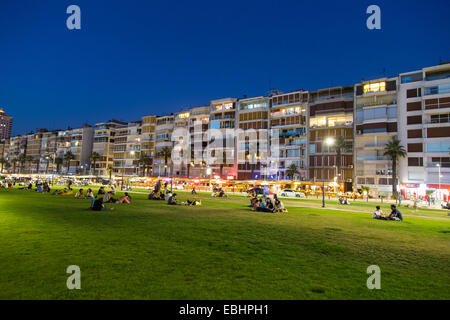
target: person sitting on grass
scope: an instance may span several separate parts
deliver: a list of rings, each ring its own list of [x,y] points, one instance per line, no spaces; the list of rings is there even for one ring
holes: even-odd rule
[[[176,198],[177,194],[175,192],[172,196],[171,194],[170,196],[167,201],[168,201],[168,204],[171,205],[177,205],[178,203],[177,199]]]
[[[102,198],[98,198],[100,199],[95,200],[93,206],[90,208],[94,211],[101,211],[114,210],[114,208],[109,208],[105,206],[104,206]]]
[[[122,197],[116,202],[119,203],[125,203],[130,204],[131,202],[131,196],[126,192],[125,192],[123,197]]]
[[[106,191],[105,193],[105,190],[103,186],[99,188],[97,195],[97,197],[105,195]]]
[[[274,210],[273,212],[275,213],[276,212],[288,212],[286,208],[284,206],[282,202],[277,198],[275,200],[274,207],[275,205]]]
[[[260,199],[259,201],[259,205],[256,207],[256,211],[263,212],[271,212],[273,211],[266,206],[266,201],[265,203],[264,199]]]
[[[115,199],[112,197],[113,195],[111,191],[110,191],[106,193],[105,193],[103,197],[103,203],[112,203],[117,201],[117,199]]]
[[[258,204],[258,199],[255,193],[252,198],[250,200],[250,207],[254,207],[255,204]]]
[[[148,200],[156,200],[156,199],[158,196],[156,192],[154,191],[152,191],[148,196]]]
[[[91,199],[91,205],[90,207],[92,208],[95,201],[96,200],[94,196],[93,192],[91,188],[90,187],[87,191],[86,196],[85,198],[87,199]]]
[[[397,209],[395,205],[391,205],[391,213],[388,218],[390,220],[399,221],[403,221],[403,218],[401,212]]]
[[[191,193],[192,195],[197,194],[195,186],[194,186],[191,191]]]
[[[274,205],[269,197],[268,199],[267,197],[266,206],[267,208],[272,211],[274,210]]]
[[[373,213],[373,219],[388,220],[382,211],[380,207],[381,206],[376,206],[376,208]]]
[[[76,199],[84,199],[85,197],[83,193],[83,189],[79,189],[75,196]]]
[[[164,199],[165,201],[169,201],[169,200],[172,195],[173,194],[169,191],[166,191],[165,196],[164,194]]]

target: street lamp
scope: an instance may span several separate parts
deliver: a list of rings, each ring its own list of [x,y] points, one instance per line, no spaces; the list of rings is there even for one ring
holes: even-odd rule
[[[324,150],[322,150],[322,207],[325,208],[325,176],[324,157]],[[335,141],[334,138],[330,137],[329,137],[324,140],[324,144],[328,146],[329,147],[333,145],[334,145]]]
[[[209,167],[206,169],[206,174],[208,175],[209,179],[209,183],[210,191],[212,191],[211,180],[212,169]]]
[[[440,170],[441,166],[439,162],[437,165],[438,169],[438,201],[440,201],[440,188],[441,190],[440,182],[441,174]]]

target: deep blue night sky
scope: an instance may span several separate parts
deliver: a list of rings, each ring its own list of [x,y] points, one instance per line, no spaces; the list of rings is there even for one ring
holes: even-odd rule
[[[219,98],[266,95],[270,85],[284,91],[303,88],[312,90],[337,85],[350,85],[362,80],[383,76],[383,67],[389,76],[450,60],[450,20],[448,16],[450,5],[448,0],[415,1],[411,0],[393,1],[244,1],[136,1],[72,0],[68,1],[2,0],[0,4],[0,104],[14,118],[13,133],[18,134],[44,127],[50,129],[80,126],[84,121],[93,124],[110,119],[136,120],[145,115],[178,112],[183,108],[209,104],[210,100]],[[66,29],[66,7],[72,4],[80,5],[82,15],[82,30],[76,31]],[[369,31],[366,27],[366,7],[374,3],[381,7],[382,30]]]

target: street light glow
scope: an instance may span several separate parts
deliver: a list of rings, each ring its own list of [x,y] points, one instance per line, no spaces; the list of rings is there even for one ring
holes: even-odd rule
[[[330,137],[329,137],[325,139],[325,144],[329,146],[333,145],[335,141],[334,138]]]

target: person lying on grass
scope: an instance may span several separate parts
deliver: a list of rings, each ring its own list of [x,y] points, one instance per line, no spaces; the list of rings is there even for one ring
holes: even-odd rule
[[[196,199],[190,200],[189,199],[185,202],[187,203],[181,203],[188,206],[199,206],[201,205],[201,201],[200,201]]]
[[[130,204],[131,202],[131,196],[126,192],[125,192],[123,197],[119,198],[120,199],[116,202],[119,203],[125,203]]]
[[[76,199],[84,199],[85,197],[83,193],[83,189],[79,189],[75,196]]]
[[[104,205],[103,202],[102,198],[98,198],[100,199],[95,200],[93,206],[92,205],[91,210],[96,211],[103,211],[114,210],[114,208],[109,208]]]

